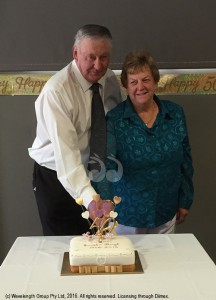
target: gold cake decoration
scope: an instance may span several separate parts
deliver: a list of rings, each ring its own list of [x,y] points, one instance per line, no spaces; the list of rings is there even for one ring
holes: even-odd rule
[[[82,198],[78,198],[75,200],[77,204],[81,206],[83,210],[82,214],[81,214],[84,219],[88,220],[90,226],[90,231],[83,233],[83,237],[93,240],[96,236],[101,243],[104,239],[110,239],[115,232],[115,229],[118,225],[117,219],[118,214],[115,210],[115,206],[121,202],[121,197],[115,196],[112,201],[110,200],[102,200],[99,194],[95,194],[93,198],[88,207],[88,210],[84,210],[83,206],[83,202]],[[93,222],[91,223],[89,219]]]

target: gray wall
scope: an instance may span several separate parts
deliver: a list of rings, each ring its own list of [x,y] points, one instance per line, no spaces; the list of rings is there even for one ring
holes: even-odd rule
[[[186,115],[189,132],[193,158],[194,168],[195,169],[194,178],[195,193],[194,202],[189,215],[185,223],[177,227],[177,232],[179,233],[190,232],[194,234],[214,261],[216,264],[216,250],[214,238],[216,235],[216,220],[215,215],[216,203],[215,199],[216,191],[216,140],[215,136],[216,122],[215,114],[216,110],[216,95],[206,96],[169,96],[168,98],[182,105],[184,108]],[[208,111],[207,114],[204,112]]]
[[[5,256],[17,236],[42,235],[41,225],[40,224],[36,205],[31,187],[32,161],[28,156],[27,149],[32,143],[35,132],[35,126],[34,105],[35,97],[31,96],[0,96],[0,166],[0,237],[1,241],[0,252],[0,262]]]
[[[99,23],[109,27],[113,34],[114,42],[114,47],[111,65],[112,69],[120,69],[123,57],[129,50],[144,48],[150,51],[158,62],[159,68],[199,68],[216,67],[215,55],[216,51],[216,45],[214,41],[216,25],[214,13],[216,6],[215,1],[188,0],[187,2],[178,0],[135,0],[96,0],[92,1],[54,0],[39,1],[31,0],[2,0],[1,4],[0,17],[0,72],[13,71],[58,70],[71,60],[71,49],[74,34],[81,25],[88,23]],[[33,163],[28,156],[27,149],[32,143],[35,136],[35,123],[34,102],[37,96],[0,96],[0,238],[1,242],[0,251],[0,262],[2,261],[17,236],[42,235],[38,213],[31,186],[32,170]],[[215,179],[216,151],[215,131],[216,125],[215,113],[216,109],[216,95],[207,95],[203,96],[173,96],[165,97],[181,104],[185,109],[187,117],[195,170],[194,182],[195,186],[195,199],[190,215],[185,223],[177,228],[178,232],[193,232],[216,263],[216,252],[213,242],[216,231],[215,211],[216,207],[215,199],[216,189]]]
[[[1,0],[0,8],[0,70],[57,70],[71,60],[71,47],[75,33],[80,26],[87,23],[98,23],[109,27],[113,35],[114,45],[111,68],[120,69],[123,58],[127,52],[134,48],[138,49],[143,48],[150,51],[157,61],[160,68],[195,68],[216,67],[215,55],[216,51],[215,34],[215,11],[216,5],[214,0],[190,0],[186,1],[178,0],[92,0],[48,0],[44,1],[26,0]]]

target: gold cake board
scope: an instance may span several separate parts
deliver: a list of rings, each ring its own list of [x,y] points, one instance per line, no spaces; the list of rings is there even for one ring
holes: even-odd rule
[[[63,258],[61,273],[61,276],[68,276],[87,275],[104,275],[129,274],[137,274],[144,273],[141,262],[139,256],[138,252],[135,249],[135,268],[133,271],[127,272],[129,271],[117,272],[105,272],[87,273],[73,273],[70,268],[69,256],[69,252],[65,252]]]

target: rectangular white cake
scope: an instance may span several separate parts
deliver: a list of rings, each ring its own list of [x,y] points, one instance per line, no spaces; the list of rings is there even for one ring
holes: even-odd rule
[[[114,236],[110,239],[105,239],[100,243],[98,237],[91,239],[80,237],[75,237],[70,241],[69,258],[71,271],[75,273],[91,273],[110,272],[117,273],[128,271],[133,271],[135,268],[135,254],[133,245],[129,238],[122,236]]]

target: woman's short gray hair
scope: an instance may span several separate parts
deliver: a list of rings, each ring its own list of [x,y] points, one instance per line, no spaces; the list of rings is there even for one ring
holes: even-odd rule
[[[125,59],[123,63],[121,75],[121,80],[122,84],[126,89],[127,85],[127,77],[128,73],[131,74],[138,73],[136,72],[142,71],[143,67],[144,67],[148,66],[151,72],[155,82],[158,83],[160,79],[160,76],[158,68],[152,56],[148,53],[144,51],[132,51],[126,55]]]

